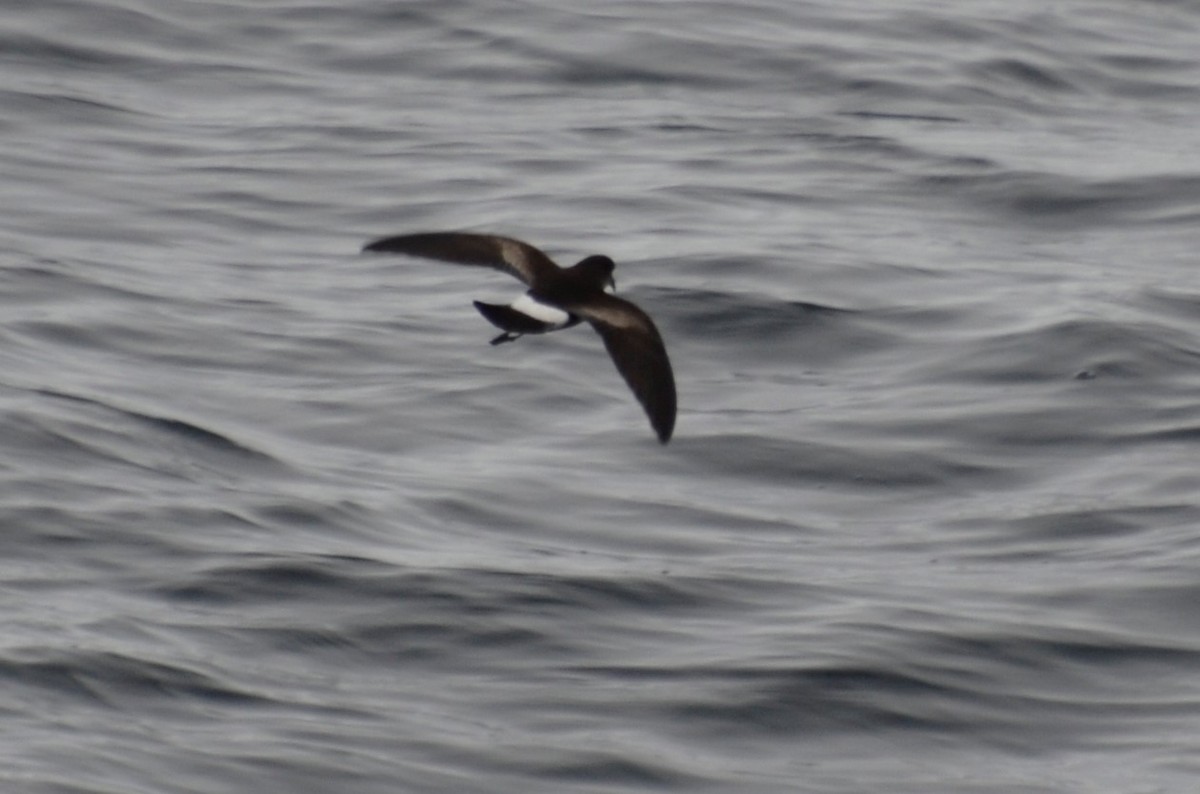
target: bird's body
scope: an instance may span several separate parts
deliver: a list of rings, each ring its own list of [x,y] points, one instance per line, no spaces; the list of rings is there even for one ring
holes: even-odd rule
[[[586,321],[599,333],[615,365],[646,412],[661,443],[667,443],[673,431],[676,414],[676,393],[672,369],[661,336],[650,318],[635,305],[604,291],[613,284],[614,262],[606,256],[591,255],[570,268],[561,268],[534,246],[514,239],[490,235],[449,232],[432,232],[382,238],[366,245],[363,251],[399,253],[454,263],[490,267],[511,274],[529,286],[528,291],[509,306],[473,302],[479,312],[504,333],[492,340],[492,345],[515,340],[525,334],[547,333]]]

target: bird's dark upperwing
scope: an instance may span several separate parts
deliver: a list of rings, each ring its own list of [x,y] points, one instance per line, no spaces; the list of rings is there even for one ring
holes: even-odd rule
[[[567,303],[561,307],[586,319],[600,335],[618,370],[644,409],[660,441],[665,444],[671,438],[676,418],[677,402],[673,371],[661,336],[648,315],[632,303],[604,293],[589,295],[584,301]]]
[[[362,251],[399,253],[460,264],[491,267],[508,273],[532,287],[547,276],[561,270],[556,264],[537,248],[518,240],[499,236],[450,232],[434,232],[395,236],[379,239],[365,245]]]

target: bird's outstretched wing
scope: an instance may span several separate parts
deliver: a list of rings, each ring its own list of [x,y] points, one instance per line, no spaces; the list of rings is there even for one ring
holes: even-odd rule
[[[500,236],[452,232],[430,232],[395,236],[378,239],[364,246],[363,251],[399,253],[453,263],[489,267],[508,273],[532,287],[549,275],[557,272],[561,269],[539,249],[521,241]]]
[[[660,441],[665,444],[671,437],[676,419],[677,403],[673,372],[661,335],[648,315],[631,302],[600,292],[580,302],[562,306],[568,311],[582,317],[590,323],[600,335],[616,367],[645,411]]]

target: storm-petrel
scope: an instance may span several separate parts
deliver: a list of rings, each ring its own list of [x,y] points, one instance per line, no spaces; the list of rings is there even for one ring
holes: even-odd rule
[[[585,319],[600,335],[617,368],[644,409],[661,443],[667,443],[671,436],[676,419],[676,392],[672,369],[662,338],[649,316],[634,304],[605,292],[605,287],[615,287],[613,259],[602,255],[590,255],[571,268],[561,268],[539,249],[518,240],[499,236],[451,232],[431,232],[387,237],[368,243],[362,250],[372,252],[398,253],[455,263],[490,267],[511,274],[529,286],[529,290],[509,306],[473,302],[480,313],[504,333],[492,340],[493,345],[515,340],[524,334],[543,333],[569,327]]]

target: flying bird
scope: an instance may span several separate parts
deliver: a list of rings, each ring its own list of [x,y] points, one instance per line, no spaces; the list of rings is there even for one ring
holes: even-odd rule
[[[453,263],[494,268],[512,275],[530,288],[509,306],[474,301],[474,306],[489,322],[504,332],[490,341],[494,345],[513,341],[524,335],[547,333],[586,321],[598,332],[618,370],[644,409],[661,444],[670,441],[676,418],[676,392],[672,369],[661,335],[649,316],[636,305],[606,292],[606,286],[615,290],[614,260],[602,255],[588,256],[570,268],[561,268],[540,250],[522,241],[500,236],[452,232],[432,232],[385,237],[364,245],[364,252],[396,253]]]

